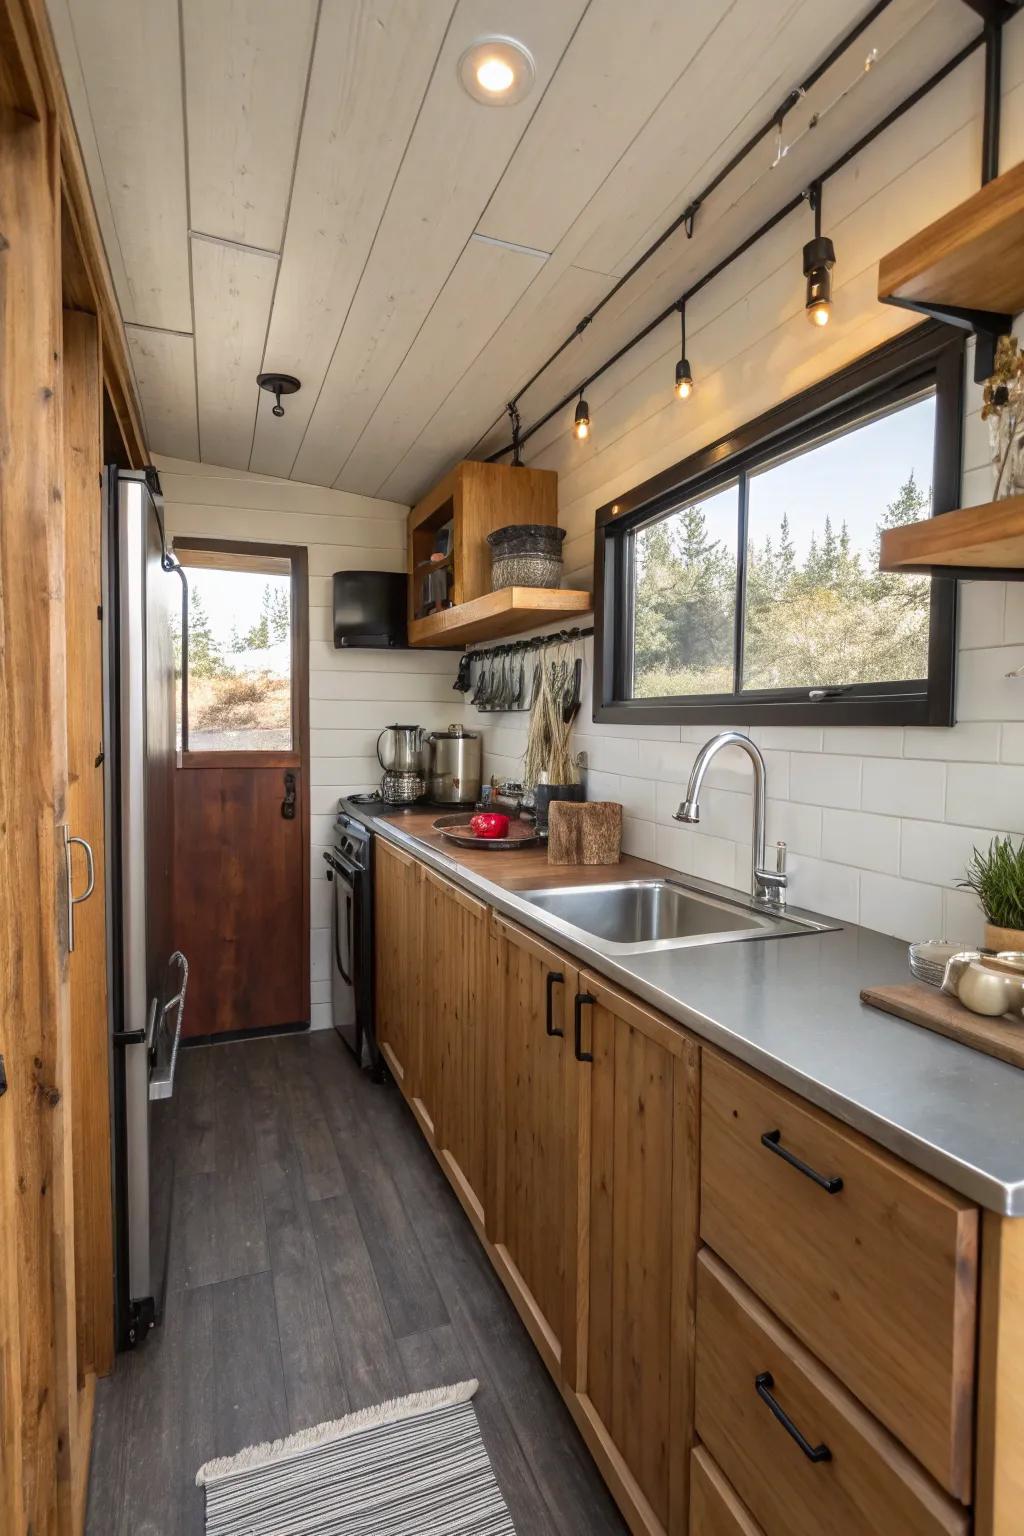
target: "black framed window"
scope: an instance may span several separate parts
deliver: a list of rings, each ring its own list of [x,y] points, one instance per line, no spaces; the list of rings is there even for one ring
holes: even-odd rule
[[[595,720],[623,723],[763,723],[952,724],[953,716],[956,582],[949,579],[878,572],[880,531],[958,506],[964,341],[948,327],[928,322],[598,510],[595,539]]]

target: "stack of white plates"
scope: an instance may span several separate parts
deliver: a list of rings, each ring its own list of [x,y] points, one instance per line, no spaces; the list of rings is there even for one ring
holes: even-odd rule
[[[909,961],[911,972],[917,979],[937,987],[941,987],[947,962],[954,955],[960,953],[969,946],[959,943],[952,943],[943,939],[921,941],[909,946]]]

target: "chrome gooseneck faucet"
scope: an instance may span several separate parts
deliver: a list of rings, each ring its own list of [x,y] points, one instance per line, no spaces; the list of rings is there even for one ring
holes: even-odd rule
[[[776,871],[768,871],[765,866],[765,799],[766,767],[762,752],[749,737],[737,731],[725,731],[711,739],[700,749],[691,771],[685,798],[674,814],[674,820],[695,825],[700,820],[699,797],[704,777],[710,762],[722,748],[733,745],[742,748],[751,760],[754,776],[751,897],[760,905],[780,909],[785,906],[787,881],[785,870],[785,843],[778,844]]]

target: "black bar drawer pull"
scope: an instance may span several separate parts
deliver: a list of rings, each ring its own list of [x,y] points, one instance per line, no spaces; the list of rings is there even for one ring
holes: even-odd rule
[[[771,1372],[762,1372],[755,1377],[755,1387],[758,1395],[766,1404],[776,1419],[796,1442],[806,1457],[811,1461],[817,1463],[826,1462],[832,1460],[830,1448],[824,1443],[814,1446],[806,1439],[773,1395],[774,1381]]]
[[[555,984],[564,984],[564,973],[557,971],[548,971],[546,979],[546,1032],[549,1037],[564,1037],[564,1030],[553,1025],[553,991]]]
[[[844,1188],[842,1176],[829,1177],[819,1173],[781,1145],[781,1131],[777,1129],[761,1134],[761,1144],[808,1178],[830,1195],[838,1193]]]
[[[595,1005],[597,1000],[594,996],[588,993],[577,993],[575,998],[574,1015],[574,1039],[576,1059],[581,1062],[592,1062],[594,1058],[591,1052],[583,1051],[582,1046],[582,1010],[585,1005]]]

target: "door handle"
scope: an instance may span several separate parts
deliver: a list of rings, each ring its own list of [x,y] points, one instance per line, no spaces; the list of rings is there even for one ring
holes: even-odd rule
[[[766,1371],[758,1374],[755,1378],[755,1389],[759,1397],[768,1407],[776,1419],[794,1440],[808,1459],[815,1463],[827,1462],[833,1458],[829,1446],[823,1442],[815,1446],[809,1442],[773,1395],[774,1381],[771,1372]]]
[[[836,1194],[842,1191],[844,1182],[841,1176],[826,1176],[811,1167],[781,1144],[781,1130],[775,1129],[761,1134],[761,1143],[766,1149],[783,1159],[789,1165],[811,1180],[828,1194]]]
[[[591,993],[577,993],[575,998],[574,1013],[574,1043],[576,1059],[581,1062],[593,1062],[593,1053],[582,1050],[582,1010],[585,1005],[595,1005],[597,1000]]]
[[[296,774],[289,770],[284,773],[285,793],[281,808],[282,819],[291,820],[295,819],[297,794],[296,785]]]
[[[93,852],[88,840],[72,834],[66,824],[63,829],[65,853],[67,910],[68,952],[72,953],[75,947],[74,934],[74,907],[91,896],[95,888],[95,866]],[[87,887],[81,895],[75,896],[73,892],[73,876],[72,849],[75,844],[80,845],[85,851],[87,863]]]
[[[557,971],[548,971],[546,978],[546,1017],[545,1022],[547,1035],[553,1037],[564,1037],[564,1031],[553,1024],[553,991],[555,984],[564,984],[564,973]]]

